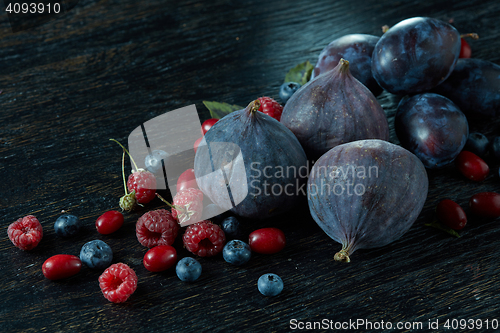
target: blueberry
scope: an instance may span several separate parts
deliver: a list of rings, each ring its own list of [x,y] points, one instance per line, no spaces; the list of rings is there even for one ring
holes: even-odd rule
[[[293,82],[286,82],[280,86],[279,96],[283,103],[284,105],[288,100],[301,86],[299,83]]]
[[[239,221],[234,216],[230,216],[223,220],[222,224],[222,228],[227,237],[233,239],[241,237]]]
[[[154,174],[162,170],[162,160],[167,160],[165,159],[169,156],[165,151],[161,150],[154,150],[151,154],[147,155],[145,159],[145,165],[147,170]]]
[[[192,282],[198,279],[201,274],[202,270],[202,266],[198,261],[193,258],[189,257],[185,257],[178,262],[176,268],[176,273],[180,280],[188,282]]]
[[[69,237],[77,234],[81,227],[81,225],[78,217],[68,214],[63,214],[55,221],[54,227],[56,235],[63,237]]]
[[[258,280],[258,290],[265,296],[275,296],[281,293],[283,289],[283,281],[277,274],[268,273],[261,276]]]
[[[491,142],[490,147],[490,151],[494,158],[498,161],[500,161],[500,136],[496,136]]]
[[[486,153],[489,145],[489,141],[486,136],[480,133],[474,132],[475,133],[470,133],[467,140],[463,150],[469,151],[481,157],[483,157]]]
[[[110,266],[113,258],[113,253],[111,248],[106,243],[101,240],[94,240],[84,244],[81,249],[80,254],[80,260],[91,269],[104,269]]]
[[[251,250],[249,245],[244,242],[240,240],[231,240],[224,246],[223,251],[223,257],[225,261],[231,264],[239,266],[245,264],[250,260],[251,254]]]

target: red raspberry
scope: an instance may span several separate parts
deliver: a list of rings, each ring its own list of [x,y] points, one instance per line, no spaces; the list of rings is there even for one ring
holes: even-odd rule
[[[283,106],[281,106],[278,102],[273,99],[269,97],[261,97],[257,99],[260,101],[261,105],[258,110],[270,116],[279,121],[280,121],[281,115],[283,111]]]
[[[217,255],[222,251],[226,241],[225,235],[222,229],[218,225],[214,224],[207,220],[205,220],[189,226],[183,236],[183,243],[187,250],[201,257],[209,257]]]
[[[203,208],[203,193],[200,189],[189,188],[180,191],[175,195],[173,199],[173,203],[172,216],[178,219],[181,227],[201,221],[202,212]]]
[[[158,209],[160,210],[151,211],[146,213],[139,218],[136,225],[136,234],[139,242],[144,246],[151,248],[158,245],[171,245],[173,244],[178,233],[179,227],[178,223],[169,211],[164,209]]]
[[[99,282],[101,290],[103,293],[105,298],[111,302],[118,303],[124,302],[136,291],[138,279],[136,273],[127,265],[123,263],[116,263],[106,269],[99,278]]]
[[[135,196],[137,203],[141,204],[145,204],[150,202],[155,198],[156,188],[156,180],[155,176],[151,172],[140,169],[128,176],[127,187],[130,192],[135,191]]]
[[[41,240],[43,236],[43,230],[42,226],[36,217],[32,215],[29,215],[22,218],[20,218],[15,222],[9,225],[7,232],[9,238],[15,246],[23,250],[30,250],[34,248],[38,245]]]

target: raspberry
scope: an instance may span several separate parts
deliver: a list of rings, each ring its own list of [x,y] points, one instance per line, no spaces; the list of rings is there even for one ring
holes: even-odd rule
[[[257,99],[260,101],[261,105],[258,110],[279,121],[280,121],[281,116],[283,109],[283,108],[278,102],[273,99],[269,97],[261,97]]]
[[[105,298],[114,303],[123,303],[136,291],[138,279],[136,273],[127,265],[123,263],[118,263],[112,265],[105,270],[99,278],[99,284]]]
[[[173,203],[172,216],[178,219],[180,226],[185,226],[201,221],[202,214],[203,208],[203,193],[200,189],[189,188],[180,191],[175,195],[173,199]]]
[[[148,203],[155,198],[156,188],[156,180],[155,176],[151,172],[140,169],[128,176],[127,187],[130,192],[135,191],[135,196],[137,203],[142,204]]]
[[[164,209],[158,209],[160,210],[151,211],[146,213],[139,218],[136,225],[136,234],[139,242],[144,246],[151,248],[158,245],[171,245],[173,244],[178,233],[179,227],[178,223],[169,211]]]
[[[30,250],[34,248],[38,245],[41,240],[43,236],[43,230],[42,226],[36,217],[32,215],[29,215],[22,218],[20,218],[15,222],[9,225],[7,232],[9,238],[15,246],[23,250]]]
[[[201,257],[209,257],[217,255],[223,250],[226,239],[223,230],[218,226],[206,220],[204,220],[188,227],[183,237],[183,243],[187,250]]]

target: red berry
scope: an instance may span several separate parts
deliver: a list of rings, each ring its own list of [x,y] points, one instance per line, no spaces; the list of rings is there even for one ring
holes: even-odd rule
[[[461,38],[461,47],[460,51],[459,58],[471,58],[471,48],[464,38]]]
[[[258,98],[261,104],[258,110],[279,121],[280,121],[281,115],[283,111],[283,107],[276,101],[273,99],[269,97],[262,97]]]
[[[203,193],[201,190],[193,188],[189,188],[181,191],[176,194],[173,199],[173,203],[172,216],[178,219],[180,226],[185,226],[201,221],[202,212],[203,208]]]
[[[190,188],[193,188],[198,189],[198,184],[197,186],[196,178],[194,173],[194,169],[188,169],[182,173],[179,177],[177,183],[177,192]]]
[[[285,247],[286,243],[285,235],[280,229],[274,228],[263,228],[253,231],[249,236],[249,244],[252,251],[262,254],[272,254],[276,253],[280,251]]]
[[[55,255],[49,258],[43,263],[42,267],[42,271],[44,275],[47,279],[53,280],[57,280],[67,278],[76,274],[80,272],[81,266],[81,261],[77,256],[64,254],[58,254],[60,255]]]
[[[146,269],[152,272],[158,272],[166,270],[175,265],[177,259],[177,255],[176,250],[172,246],[166,245],[160,245],[154,247],[147,252],[144,256],[143,263]]]
[[[133,173],[128,177],[127,187],[130,192],[135,191],[135,196],[137,203],[142,204],[148,203],[155,198],[156,190],[156,180],[155,176],[151,172],[140,169],[140,170]]]
[[[478,193],[472,196],[469,201],[469,205],[473,213],[481,217],[491,218],[495,218],[500,217],[500,194],[493,192],[481,192],[483,193]]]
[[[118,303],[124,302],[136,291],[138,279],[136,273],[127,265],[122,263],[118,263],[112,265],[105,270],[99,278],[99,284],[105,298],[111,302]]]
[[[43,236],[43,230],[42,226],[36,217],[32,215],[29,215],[21,218],[9,225],[7,232],[9,238],[14,245],[19,248],[23,250],[30,250],[34,248],[38,245],[41,240]]]
[[[113,233],[119,229],[123,225],[124,221],[123,214],[117,211],[108,211],[100,216],[96,221],[96,228],[99,233],[104,235]]]
[[[489,168],[485,161],[473,153],[466,151],[462,151],[458,156],[455,161],[456,165],[459,170],[463,175],[471,180],[476,181],[482,181],[488,176],[489,172]]]
[[[178,233],[179,227],[178,223],[169,211],[164,209],[160,209],[152,211],[146,213],[139,218],[136,225],[136,235],[139,242],[144,246],[151,248],[160,245],[171,245],[173,244]]]
[[[223,231],[219,226],[214,224],[207,220],[206,220],[190,225],[186,230],[183,237],[184,245],[188,251],[201,257],[209,257],[217,255],[222,251],[226,241],[225,235]]]
[[[195,154],[196,152],[198,148],[198,147],[203,139],[203,137],[200,138],[195,141],[193,148],[194,146],[194,148]]]
[[[467,217],[464,211],[460,205],[449,199],[445,199],[440,202],[437,206],[436,211],[438,220],[447,226],[455,230],[460,230],[464,228],[467,222]]]
[[[213,119],[209,119],[203,122],[201,129],[201,132],[203,136],[204,136],[209,129],[219,120],[217,119],[211,118]]]

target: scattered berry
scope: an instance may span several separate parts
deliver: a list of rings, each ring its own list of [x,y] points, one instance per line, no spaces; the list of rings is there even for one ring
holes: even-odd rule
[[[461,50],[460,48],[459,58],[471,58],[471,48],[464,38],[461,38]]]
[[[489,172],[489,168],[487,164],[479,157],[473,153],[468,151],[462,151],[458,156],[455,161],[458,168],[461,173],[466,177],[471,180],[476,181],[482,181],[488,176]]]
[[[213,119],[209,119],[205,121],[204,121],[201,127],[201,132],[203,136],[204,136],[209,129],[218,121],[218,119],[212,118]]]
[[[224,233],[220,227],[210,222],[205,220],[189,226],[186,230],[183,236],[183,241],[184,245],[188,251],[201,257],[210,257],[219,254],[223,249],[226,239]]]
[[[179,192],[189,188],[193,188],[198,189],[198,184],[197,186],[196,178],[194,173],[194,169],[188,169],[185,171],[179,176],[176,187],[177,187],[177,192]]]
[[[437,206],[436,212],[438,220],[445,225],[455,230],[460,230],[464,228],[467,222],[467,217],[464,211],[460,205],[449,199],[442,200]]]
[[[147,170],[148,171],[154,174],[155,174],[162,170],[162,160],[166,160],[169,155],[164,151],[162,150],[155,150],[153,151],[145,157],[145,166]]]
[[[198,279],[201,274],[202,270],[202,266],[198,261],[193,258],[189,257],[185,257],[178,262],[176,268],[176,273],[180,280],[187,282],[192,282]]]
[[[59,216],[55,223],[54,227],[56,235],[63,237],[68,237],[73,236],[78,233],[81,227],[80,223],[79,218],[74,215],[66,214]]]
[[[258,110],[279,121],[280,121],[281,116],[283,109],[283,107],[277,102],[273,99],[269,97],[261,97],[257,99],[260,101],[260,106]]]
[[[284,285],[282,280],[277,274],[268,273],[261,276],[258,280],[258,290],[265,296],[275,296],[281,293]]]
[[[110,266],[113,258],[113,253],[111,247],[102,240],[95,240],[85,243],[82,247],[80,253],[80,260],[88,267],[92,269],[104,269]]]
[[[469,201],[469,205],[472,212],[478,216],[488,218],[495,218],[500,217],[500,194],[493,192],[481,192],[483,193],[478,193],[472,196]]]
[[[286,243],[285,235],[280,229],[274,228],[263,228],[253,231],[249,236],[249,245],[252,251],[262,254],[272,254],[276,253],[280,251],[285,247]]]
[[[468,138],[464,147],[463,150],[472,152],[480,157],[484,157],[488,149],[489,143],[489,139],[488,141],[487,137],[480,133],[475,132],[469,134]]]
[[[231,240],[224,246],[223,251],[223,257],[225,261],[231,264],[239,266],[245,264],[250,260],[251,256],[251,251],[249,245],[240,240]]]
[[[76,274],[80,272],[81,266],[81,261],[77,256],[64,254],[58,254],[60,255],[55,255],[49,258],[43,263],[42,268],[43,275],[48,279],[53,280],[57,280],[67,278]]]
[[[105,298],[114,303],[123,303],[136,291],[138,279],[136,273],[127,265],[123,263],[118,263],[112,265],[105,270],[99,278],[99,284]]]
[[[279,96],[283,104],[286,104],[287,100],[302,86],[298,83],[294,82],[286,82],[281,85],[280,88],[279,92]]]
[[[203,137],[200,138],[195,141],[193,148],[194,146],[194,148],[195,154],[200,144],[203,139]]]
[[[108,211],[100,216],[96,221],[96,228],[99,233],[105,235],[110,234],[116,231],[123,225],[124,221],[123,214],[117,211]]]
[[[160,245],[152,248],[144,255],[143,263],[146,269],[152,272],[160,272],[168,269],[176,263],[177,259],[177,255],[176,250],[172,246],[166,245]]]
[[[36,217],[32,215],[30,215],[20,218],[15,222],[9,225],[7,232],[9,238],[14,245],[19,248],[23,250],[30,250],[34,248],[38,245],[41,240],[43,236],[43,230],[42,226]]]
[[[496,160],[496,161],[500,161],[500,136],[496,136],[491,142],[490,147],[490,151]]]
[[[227,237],[230,238],[235,239],[240,237],[241,235],[239,222],[236,217],[232,216],[230,216],[223,220],[222,224],[222,228]]]
[[[185,226],[201,221],[201,219],[203,208],[203,193],[200,189],[189,188],[176,193],[173,199],[172,212],[172,216],[178,219],[180,226]]]
[[[139,242],[144,246],[151,248],[160,245],[171,245],[173,244],[178,233],[179,227],[178,223],[169,211],[164,209],[160,209],[152,211],[146,213],[139,218],[136,225],[136,235]]]
[[[150,202],[155,198],[156,190],[156,178],[151,172],[139,169],[128,176],[127,187],[130,192],[135,192],[135,196],[137,203],[141,204],[145,204]]]

